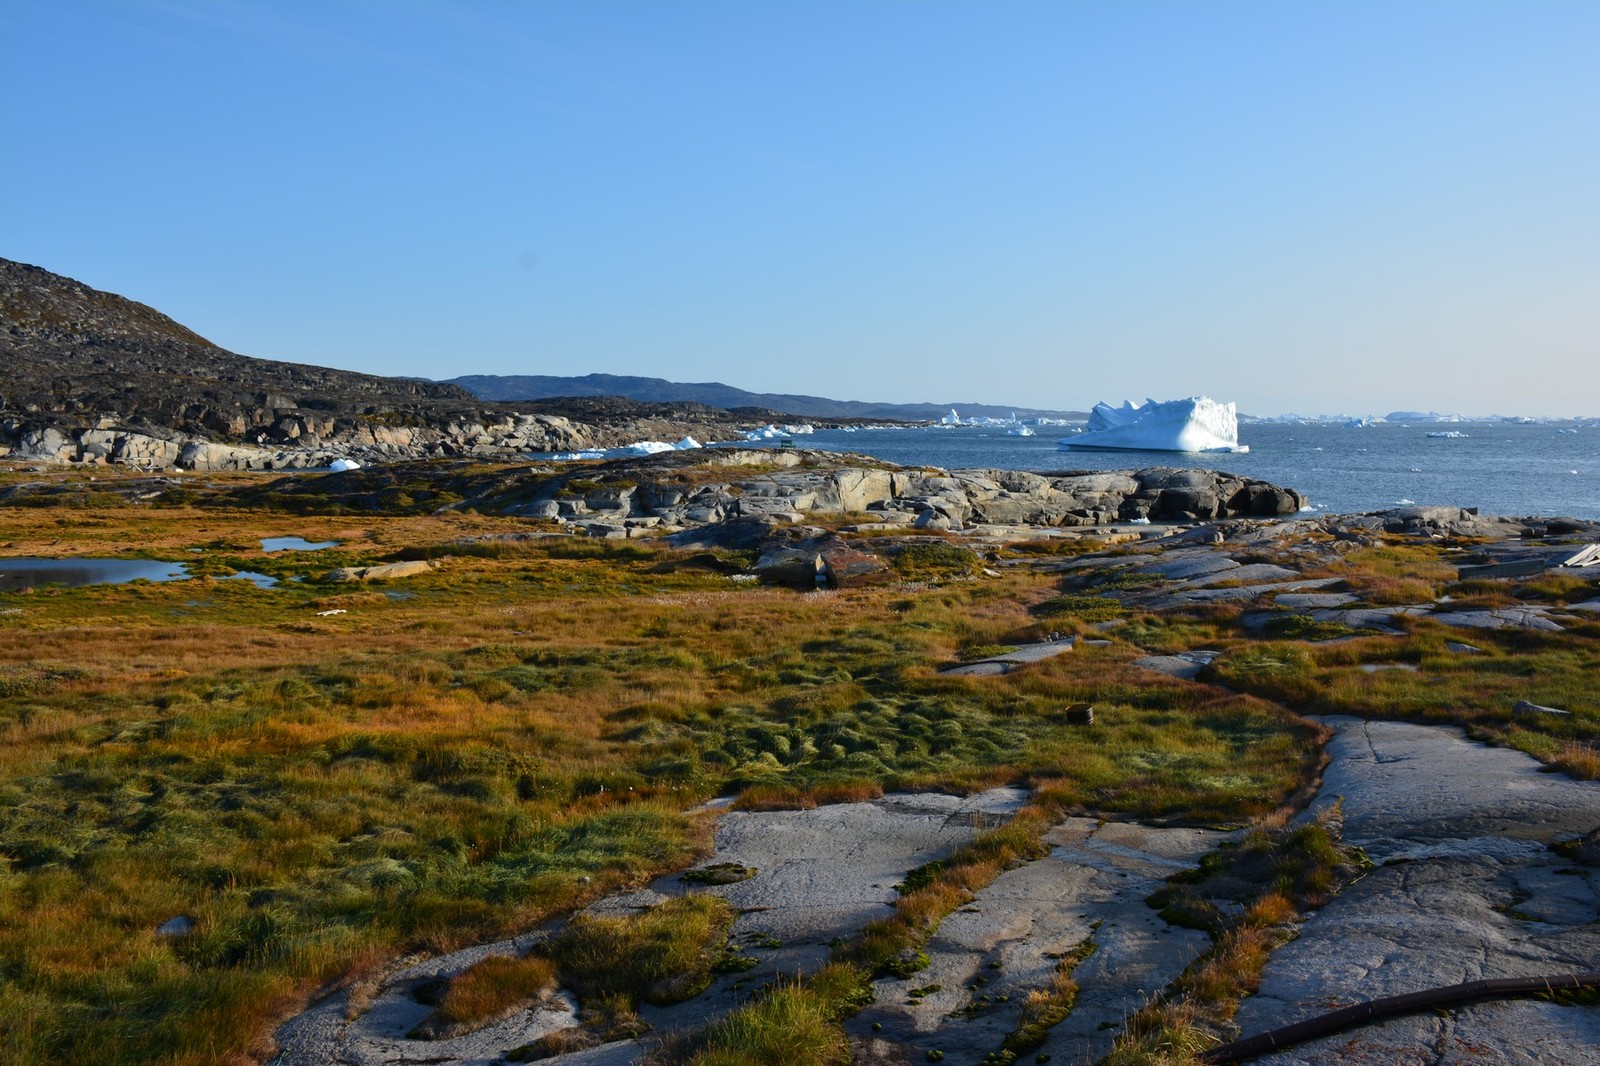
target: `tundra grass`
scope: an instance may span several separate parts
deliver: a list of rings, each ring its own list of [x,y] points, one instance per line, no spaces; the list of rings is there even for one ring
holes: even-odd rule
[[[1042,624],[1025,607],[1049,596],[1049,579],[1028,573],[807,595],[744,586],[648,544],[542,537],[491,552],[451,551],[462,539],[524,532],[527,525],[487,515],[309,515],[121,505],[97,509],[3,508],[0,540],[8,554],[114,554],[119,548],[306,576],[265,590],[227,579],[35,591],[0,596],[0,1023],[10,1062],[205,1064],[269,1054],[272,1027],[322,984],[366,973],[402,951],[439,951],[523,930],[609,892],[691,864],[706,850],[706,824],[684,811],[710,796],[741,791],[751,805],[857,798],[896,788],[969,790],[1021,779],[1062,807],[1181,819],[1243,818],[1271,809],[1311,779],[1318,731],[1270,702],[1129,669],[1133,645],[1079,650],[1003,678],[942,678],[935,670],[965,647],[1033,640]],[[330,560],[378,563],[409,555],[438,558],[439,570],[387,584],[335,586],[320,579]],[[339,540],[340,548],[269,559],[256,549],[264,534]],[[1097,706],[1093,728],[1071,725],[1063,710],[1085,700]]]
[[[1212,666],[1209,676],[1227,686],[1284,704],[1306,714],[1344,714],[1462,725],[1478,737],[1515,747],[1581,779],[1600,777],[1600,704],[1592,680],[1600,674],[1600,640],[1579,632],[1553,633],[1453,629],[1433,622],[1416,622],[1404,637],[1367,636],[1347,643],[1320,646],[1280,642],[1264,642],[1226,657]],[[1558,709],[1566,714],[1518,713],[1513,709],[1520,701]]]

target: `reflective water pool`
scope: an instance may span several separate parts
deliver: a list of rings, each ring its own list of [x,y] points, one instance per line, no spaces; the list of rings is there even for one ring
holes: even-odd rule
[[[271,552],[291,550],[296,551],[309,551],[320,550],[337,546],[338,541],[311,542],[297,536],[261,538],[261,544],[263,552]]]
[[[190,576],[184,563],[158,560],[94,558],[54,559],[34,557],[0,558],[0,593],[49,584],[76,587],[104,584],[118,584],[141,580],[160,582],[186,579]],[[224,578],[248,580],[261,589],[277,584],[277,578],[256,572],[239,571]]]

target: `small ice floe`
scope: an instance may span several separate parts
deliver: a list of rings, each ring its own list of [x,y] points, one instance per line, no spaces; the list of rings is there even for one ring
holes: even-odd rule
[[[1401,506],[1414,506],[1416,501],[1408,498],[1402,498],[1402,499],[1395,501],[1396,505]]]
[[[1428,438],[1443,438],[1456,439],[1465,438],[1469,435],[1460,431],[1449,430],[1451,431],[1432,431],[1425,433]]]
[[[1129,520],[1127,524],[1134,525],[1150,525],[1152,520],[1147,517],[1140,517]]]
[[[343,472],[361,469],[361,464],[353,460],[346,458],[335,459],[330,465],[328,469],[332,472]]]

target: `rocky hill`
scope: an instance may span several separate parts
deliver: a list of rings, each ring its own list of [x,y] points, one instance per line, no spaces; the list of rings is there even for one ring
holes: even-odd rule
[[[56,461],[124,462],[154,467],[273,468],[323,465],[340,456],[366,461],[446,455],[502,456],[695,435],[703,440],[730,437],[751,420],[701,406],[654,407],[640,402],[590,410],[592,421],[562,404],[544,404],[539,409],[481,401],[458,386],[417,379],[386,377],[245,356],[226,350],[148,306],[27,264],[0,258],[0,454]]]

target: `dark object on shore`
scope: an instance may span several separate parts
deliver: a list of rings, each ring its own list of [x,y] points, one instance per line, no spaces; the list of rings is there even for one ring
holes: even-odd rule
[[[1497,999],[1600,987],[1600,971],[1578,974],[1482,980],[1378,999],[1351,1006],[1254,1036],[1230,1042],[1203,1054],[1204,1063],[1223,1063],[1243,1061],[1271,1051],[1325,1036],[1386,1018],[1432,1008],[1453,1006],[1488,999]]]
[[[1085,726],[1094,724],[1094,708],[1092,704],[1084,703],[1076,703],[1068,706],[1065,713],[1068,724]]]

